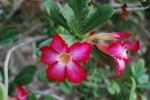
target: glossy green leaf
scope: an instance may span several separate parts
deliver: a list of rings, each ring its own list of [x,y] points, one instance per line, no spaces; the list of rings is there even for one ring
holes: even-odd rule
[[[36,66],[32,65],[30,65],[21,70],[21,72],[15,77],[14,82],[16,84],[20,86],[28,84],[33,81],[34,77],[34,74],[37,69]]]
[[[62,16],[62,12],[61,14],[56,4],[51,0],[48,0],[44,2],[44,6],[47,13],[51,19],[52,20],[57,24],[62,25],[60,26],[64,26],[63,27],[68,29],[68,27],[65,19],[63,15]]]
[[[93,46],[92,50],[92,54],[99,60],[106,64],[107,65],[111,66],[115,68],[116,68],[116,64],[114,60],[115,59],[110,56],[106,54],[99,50],[98,49],[97,47]]]
[[[5,99],[6,95],[6,92],[4,91],[6,91],[4,86],[1,82],[0,84],[0,100],[7,100]]]
[[[67,23],[69,27],[71,32],[75,34],[78,34],[77,24],[77,20],[75,15],[71,7],[67,6],[65,6],[62,10],[62,12],[64,15],[67,21]]]
[[[137,86],[139,88],[146,89],[150,89],[150,82],[144,82],[146,83],[142,83]]]
[[[132,82],[132,86],[130,92],[129,100],[136,100],[135,95],[136,86],[136,82],[134,78],[132,76],[131,78]]]
[[[53,100],[55,99],[51,96],[47,96],[43,99],[46,100]]]
[[[5,32],[0,34],[0,46],[9,46],[13,44],[18,38],[18,31],[16,30],[9,30]]]
[[[78,22],[78,26],[80,23],[82,18],[83,12],[83,5],[82,0],[68,0],[68,3],[69,5],[73,10],[75,14],[76,18]]]
[[[115,91],[116,94],[119,94],[121,90],[120,91],[120,87],[117,82],[113,81],[112,86]]]
[[[38,100],[36,94],[32,93],[31,93],[27,96],[27,100]]]
[[[16,88],[16,84],[13,82],[11,82],[9,83],[8,94],[11,95],[15,92]]]
[[[0,72],[0,80],[1,84],[3,81],[3,77],[1,71]]]
[[[46,76],[46,72],[44,71],[40,72],[37,76],[38,80],[42,82],[46,82],[47,80]]]
[[[81,25],[79,33],[84,34],[92,30],[97,27],[101,24],[106,21],[112,16],[114,12],[113,8],[109,5],[107,4],[103,4],[105,5],[100,6],[96,12]]]
[[[71,83],[66,80],[62,83],[60,83],[60,87],[63,92],[68,95],[72,93],[73,87]]]

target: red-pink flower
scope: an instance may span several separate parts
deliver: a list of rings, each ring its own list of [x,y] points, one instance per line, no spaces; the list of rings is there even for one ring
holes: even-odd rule
[[[107,54],[112,56],[113,57],[114,57],[117,67],[116,70],[117,70],[116,77],[119,78],[120,78],[120,74],[123,73],[126,65],[126,62],[130,61],[129,60],[129,58],[126,52],[128,48],[131,52],[137,52],[139,49],[139,42],[137,41],[133,42],[133,43],[126,41],[123,43],[122,43],[118,41],[117,41],[113,43],[109,45],[110,44],[95,43],[94,44],[98,49]],[[129,34],[119,33],[120,32],[114,34],[117,34],[117,35],[121,37],[117,37],[116,39],[123,39],[132,35]],[[108,34],[107,32],[105,36],[109,35]],[[113,35],[110,35],[110,37],[114,35],[113,33]]]
[[[86,62],[87,64],[87,61],[90,55],[92,48],[90,44],[85,42],[83,43],[75,42],[69,49],[68,47],[64,40],[58,35],[56,35],[58,34],[54,35],[53,39],[50,45],[51,46],[45,46],[40,49],[42,53],[41,62],[49,66],[46,71],[46,77],[50,80],[55,80],[59,82],[62,82],[66,79],[64,78],[68,78],[69,81],[73,83],[79,83],[84,80],[85,80],[87,76],[84,69],[79,63],[80,62]]]
[[[16,100],[27,100],[27,97],[30,92],[31,91],[25,92],[25,91],[21,86],[17,86],[17,91]]]

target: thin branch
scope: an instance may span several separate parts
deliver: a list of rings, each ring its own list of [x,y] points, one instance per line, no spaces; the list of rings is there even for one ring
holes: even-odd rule
[[[16,1],[16,2],[13,6],[13,7],[12,11],[5,17],[8,19],[13,16],[16,11],[20,6],[24,0],[20,0]]]
[[[46,38],[48,36],[37,36],[37,37],[29,39],[30,40],[25,40],[25,41],[18,44],[9,49],[7,55],[6,53],[6,57],[4,63],[4,82],[6,90],[6,94],[8,95],[8,81],[9,83],[8,76],[8,66],[9,62],[12,52],[19,48],[20,47],[21,47],[27,44],[37,41],[41,40]],[[5,97],[7,98],[9,97]],[[6,100],[7,100],[8,99],[6,99]]]
[[[129,11],[142,11],[149,8],[150,6],[146,6],[148,7],[132,7],[128,8],[130,7],[126,8],[128,12]],[[123,12],[122,11],[122,9],[120,8],[116,9],[114,9],[115,13]]]
[[[46,26],[46,22],[42,22],[38,23],[23,33],[20,33],[22,34],[18,37],[21,38],[22,38],[28,35],[34,31],[44,26],[45,24]]]

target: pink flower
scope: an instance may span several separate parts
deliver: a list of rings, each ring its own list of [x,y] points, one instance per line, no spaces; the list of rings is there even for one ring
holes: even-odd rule
[[[31,91],[25,92],[25,91],[21,86],[17,86],[17,91],[16,100],[26,100],[28,95],[30,92]]]
[[[79,83],[84,80],[85,80],[87,76],[84,69],[79,63],[80,62],[86,62],[87,64],[87,61],[90,55],[92,48],[90,44],[85,42],[83,43],[75,42],[69,49],[68,47],[64,40],[58,35],[56,35],[58,34],[54,35],[53,39],[50,45],[51,46],[45,46],[40,49],[42,53],[41,62],[49,66],[46,71],[46,77],[50,80],[55,80],[59,82],[62,82],[66,79],[64,78],[68,78],[69,81],[73,83]]]
[[[119,78],[120,78],[120,74],[124,72],[126,64],[126,62],[130,61],[129,60],[129,58],[126,52],[128,48],[131,52],[136,52],[138,51],[140,47],[139,46],[139,42],[137,41],[133,42],[133,43],[126,41],[123,43],[122,43],[118,41],[117,41],[113,43],[109,45],[109,44],[94,43],[94,44],[98,49],[107,54],[113,57],[115,60],[117,68],[116,67],[117,72],[116,77]],[[118,36],[116,39],[123,39],[132,35],[128,34],[125,35],[124,33],[121,33],[117,32],[119,33],[114,33],[119,35]]]

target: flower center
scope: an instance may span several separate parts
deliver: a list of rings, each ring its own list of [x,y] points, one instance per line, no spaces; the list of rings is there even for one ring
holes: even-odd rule
[[[71,56],[68,54],[64,53],[59,56],[60,62],[67,64],[71,61]]]

